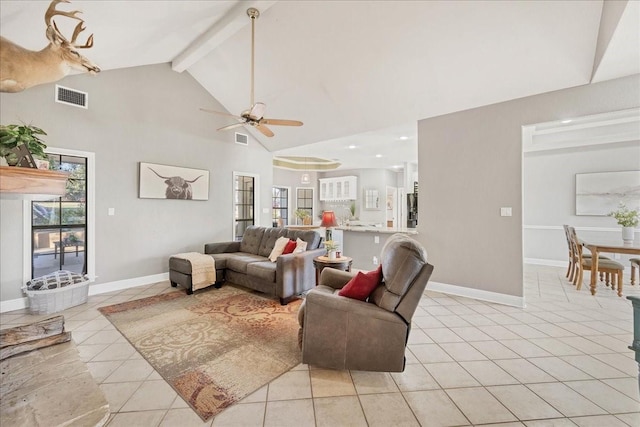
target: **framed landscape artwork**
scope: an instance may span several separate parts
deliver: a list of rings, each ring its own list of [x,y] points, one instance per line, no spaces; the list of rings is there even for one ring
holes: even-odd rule
[[[640,209],[640,171],[621,171],[617,172],[609,172],[576,174],[576,215],[606,216],[618,207],[621,202],[631,209]]]
[[[204,170],[140,162],[139,165],[139,198],[171,199],[186,200],[208,200],[209,192],[209,170]]]

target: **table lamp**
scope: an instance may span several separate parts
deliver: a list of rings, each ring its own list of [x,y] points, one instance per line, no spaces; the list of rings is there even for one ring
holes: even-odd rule
[[[321,226],[326,228],[326,232],[325,239],[327,241],[332,241],[332,227],[336,227],[338,225],[334,211],[323,211],[322,218]]]

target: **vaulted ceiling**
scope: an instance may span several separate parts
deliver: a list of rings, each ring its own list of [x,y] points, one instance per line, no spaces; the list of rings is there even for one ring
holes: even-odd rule
[[[170,62],[176,72],[188,72],[231,113],[238,114],[250,106],[250,22],[245,10],[252,5],[262,12],[256,23],[255,98],[267,105],[266,117],[303,120],[304,127],[272,127],[276,135],[270,139],[251,129],[252,134],[269,150],[282,155],[321,155],[348,163],[350,158],[372,157],[373,166],[386,167],[416,155],[416,120],[535,94],[640,73],[640,2],[628,1],[585,1],[183,1],[76,1],[59,9],[83,9],[88,33],[95,33],[95,46],[84,53],[104,70]],[[49,1],[4,1],[0,1],[0,35],[35,51],[47,45],[43,17]],[[210,115],[212,129],[234,122],[223,117]],[[74,24],[63,18],[56,20],[69,35]],[[414,145],[400,141],[398,137],[409,134]],[[194,114],[205,114],[198,109],[214,105],[193,105]],[[346,145],[356,145],[358,149],[344,150]]]

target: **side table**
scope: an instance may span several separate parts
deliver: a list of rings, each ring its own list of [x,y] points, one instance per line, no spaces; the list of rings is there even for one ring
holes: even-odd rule
[[[313,259],[313,264],[316,271],[316,286],[318,285],[321,272],[325,268],[333,268],[345,271],[351,271],[352,259],[351,257],[342,256],[334,260],[330,260],[328,256],[318,256]]]

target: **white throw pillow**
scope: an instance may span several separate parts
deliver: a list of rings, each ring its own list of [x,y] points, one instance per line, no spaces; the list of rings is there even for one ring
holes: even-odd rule
[[[276,240],[276,241],[272,250],[269,256],[269,258],[272,262],[276,262],[278,256],[282,255],[283,252],[285,247],[289,240],[287,237],[281,237]]]
[[[296,247],[294,251],[294,253],[298,253],[306,251],[307,247],[307,242],[302,240],[299,238],[297,238],[296,241]]]

